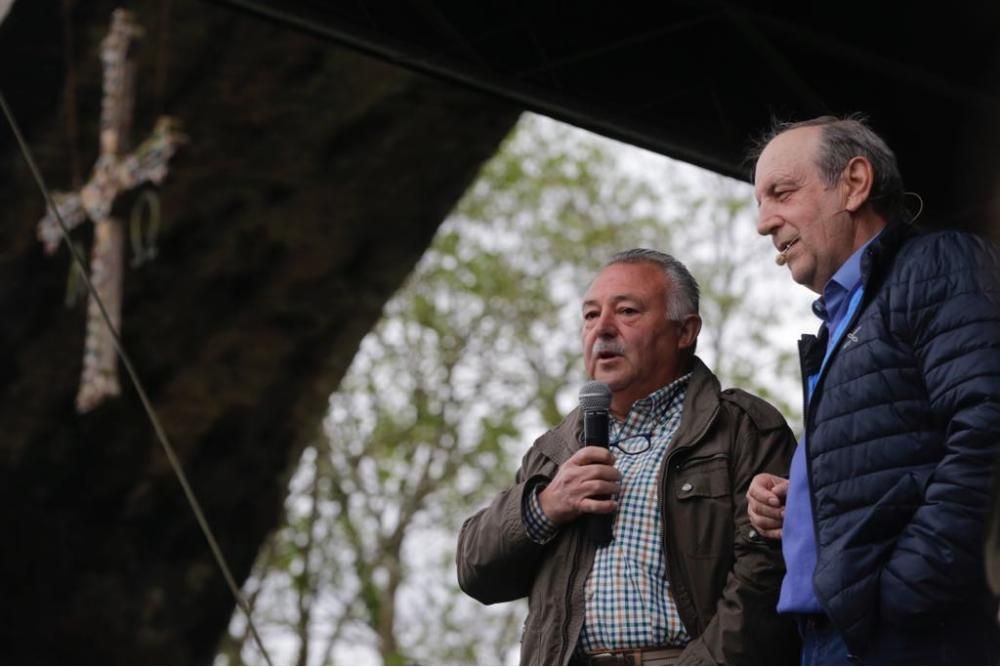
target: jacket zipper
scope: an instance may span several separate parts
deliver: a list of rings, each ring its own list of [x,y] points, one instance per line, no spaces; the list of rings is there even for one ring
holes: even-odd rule
[[[812,402],[808,387],[808,378],[805,367],[805,357],[800,348],[800,365],[802,376],[804,401],[803,422],[803,442],[806,473],[809,484],[809,498],[812,515],[812,523],[817,564],[819,560],[820,545],[815,494],[811,478],[811,461],[809,452],[810,428],[816,404]],[[864,272],[865,258],[862,262],[861,286],[866,292],[843,331],[851,330],[864,313],[865,309],[872,301],[874,291],[870,292],[868,288],[875,285],[874,276],[875,267],[871,266],[872,249],[870,246],[866,252],[868,263],[868,272]],[[834,360],[832,355],[826,362],[821,364],[817,373],[822,372],[811,395],[818,395]],[[816,598],[827,617],[832,619],[825,601],[817,593]],[[849,649],[848,658],[853,660],[858,657]],[[815,572],[813,573],[813,585],[815,593]],[[836,356],[837,348],[830,353]]]
[[[809,495],[812,514],[812,521],[818,562],[819,548],[819,536],[816,518],[816,504],[813,486],[811,482],[811,459],[809,454],[810,432],[815,405],[811,399],[808,387],[809,382],[806,373],[806,365],[804,356],[800,350],[800,364],[803,382],[804,410],[804,419],[803,423],[804,435],[804,452],[806,472],[809,483]],[[826,350],[823,351],[824,359],[816,373],[821,373],[812,392],[813,396],[818,395],[839,350],[840,342],[838,339],[837,348],[831,351],[830,358],[826,360]],[[843,330],[847,331],[853,328],[864,312],[865,307],[870,303],[870,296],[866,293]]]
[[[875,272],[878,267],[872,266],[873,247],[871,245],[866,251],[862,263],[861,287],[866,291],[844,329],[845,332],[853,328],[864,313],[865,309],[873,299],[874,290],[869,292],[869,288],[875,286]],[[805,355],[800,347],[800,364],[803,386],[803,396],[804,406],[803,415],[804,451],[807,479],[811,480],[811,462],[809,454],[810,431],[815,405],[811,400],[808,387],[808,380]],[[828,373],[825,369],[829,368],[833,364],[838,348],[831,352],[831,358],[821,363],[816,373],[821,373],[811,395],[818,395]],[[818,561],[819,543],[818,527],[816,520],[816,507],[813,486],[810,480],[809,489],[810,502],[812,510],[813,527]],[[823,358],[827,356],[823,349]],[[836,346],[840,347],[840,340]]]
[[[666,482],[669,475],[669,467],[679,452],[689,450],[704,438],[713,424],[720,410],[720,406],[716,405],[711,415],[703,428],[696,437],[668,452],[661,469],[659,484],[661,492],[659,502],[660,517],[662,530],[661,541],[661,547],[663,551],[665,572],[667,580],[671,587],[678,587],[683,589],[693,607],[694,603],[683,583],[672,578],[670,572],[670,553],[668,544],[676,545],[671,525],[666,521],[666,501],[668,488]],[[676,558],[683,581],[688,581],[690,578],[682,558]],[[695,609],[695,618],[700,630],[700,620],[697,609]],[[677,470],[683,469],[684,464],[677,464]],[[682,616],[681,620],[687,630],[687,625]],[[669,531],[671,540],[667,540]],[[681,614],[680,605],[677,613]]]

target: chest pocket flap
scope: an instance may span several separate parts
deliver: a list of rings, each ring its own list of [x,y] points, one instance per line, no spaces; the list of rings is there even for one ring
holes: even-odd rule
[[[723,453],[719,453],[711,456],[690,458],[680,464],[675,478],[674,489],[676,500],[683,501],[689,499],[712,497],[712,498],[728,496],[731,492],[728,455]]]

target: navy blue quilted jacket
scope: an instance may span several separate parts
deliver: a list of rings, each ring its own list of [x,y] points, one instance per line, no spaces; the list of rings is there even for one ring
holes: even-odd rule
[[[821,602],[851,650],[865,662],[964,662],[997,664],[1000,654],[995,605],[986,588],[982,555],[992,465],[1000,455],[1000,248],[976,236],[957,232],[917,233],[908,225],[893,225],[868,247],[861,263],[865,296],[821,379],[807,415],[807,455],[818,547],[814,585]],[[824,354],[815,336],[804,336],[800,344],[804,377],[815,372]]]

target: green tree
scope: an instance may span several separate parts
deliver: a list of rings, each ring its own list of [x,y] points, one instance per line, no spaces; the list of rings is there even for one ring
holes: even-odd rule
[[[575,391],[584,379],[579,346],[579,298],[597,268],[615,251],[640,246],[666,249],[686,260],[690,244],[705,288],[705,318],[722,323],[709,351],[732,366],[736,378],[752,374],[744,356],[729,351],[727,333],[748,306],[740,287],[744,257],[703,251],[697,240],[712,239],[736,224],[749,225],[735,190],[730,198],[694,198],[694,188],[671,184],[674,173],[660,169],[659,179],[633,173],[621,163],[622,150],[610,142],[536,116],[526,115],[447,221],[406,285],[387,305],[381,322],[366,338],[340,388],[332,397],[324,431],[307,450],[286,504],[287,520],[263,552],[247,588],[266,636],[293,647],[278,656],[301,663],[372,659],[387,663],[500,663],[513,659],[525,610],[523,602],[484,608],[458,592],[454,572],[454,542],[462,520],[507,483],[529,442],[575,404]],[[238,618],[220,652],[220,662],[258,661]],[[684,251],[674,248],[675,239],[684,241]]]
[[[672,224],[680,257],[699,280],[702,293],[701,312],[704,322],[699,351],[726,384],[743,388],[767,399],[776,405],[794,427],[801,419],[800,394],[796,380],[798,373],[798,357],[794,347],[795,335],[785,331],[794,326],[790,313],[797,315],[800,327],[812,328],[812,321],[802,322],[801,315],[810,312],[806,304],[810,298],[807,292],[790,286],[772,260],[771,244],[756,235],[750,186],[718,175],[703,173],[694,185],[674,184],[674,196],[684,212]],[[790,300],[802,303],[791,308],[786,307]]]

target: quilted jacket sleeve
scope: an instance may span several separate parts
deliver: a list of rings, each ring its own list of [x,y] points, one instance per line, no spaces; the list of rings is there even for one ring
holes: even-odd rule
[[[983,588],[983,532],[989,497],[991,470],[1000,453],[1000,271],[1000,251],[987,241],[960,233],[937,233],[904,252],[900,283],[893,286],[895,306],[904,312],[914,353],[927,390],[934,418],[945,434],[942,455],[923,489],[923,500],[904,529],[883,567],[880,583],[881,616],[885,621],[899,623],[941,613]]]

